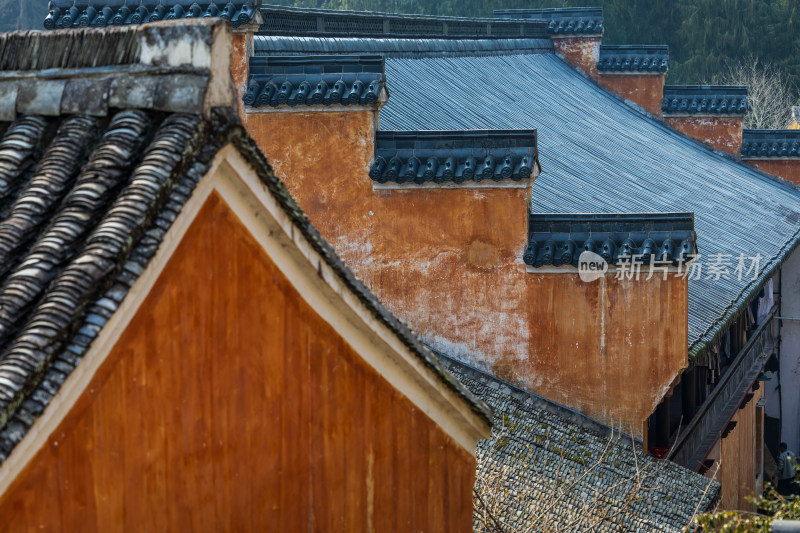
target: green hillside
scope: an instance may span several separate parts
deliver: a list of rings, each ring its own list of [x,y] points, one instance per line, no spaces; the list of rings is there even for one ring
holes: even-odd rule
[[[491,17],[493,9],[581,6],[603,6],[606,29],[604,42],[608,44],[669,44],[671,63],[667,81],[671,83],[697,83],[711,78],[724,69],[725,62],[753,56],[782,68],[793,85],[800,85],[800,35],[795,25],[800,7],[798,0],[438,0],[323,0],[294,0],[293,5],[300,7],[317,7],[459,16]]]

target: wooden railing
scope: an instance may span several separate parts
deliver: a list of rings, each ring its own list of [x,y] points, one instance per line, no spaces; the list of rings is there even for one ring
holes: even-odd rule
[[[764,366],[766,359],[772,352],[777,335],[778,321],[774,319],[778,307],[774,307],[764,321],[755,331],[706,399],[684,429],[682,428],[668,458],[688,468],[696,470],[719,438],[730,420],[734,415],[741,402]]]

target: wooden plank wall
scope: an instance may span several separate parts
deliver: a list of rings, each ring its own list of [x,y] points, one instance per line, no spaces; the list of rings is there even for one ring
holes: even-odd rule
[[[211,196],[145,302],[74,409],[0,501],[4,531],[281,531],[399,531],[471,531],[475,460],[354,353],[353,349],[308,306],[219,197]]]

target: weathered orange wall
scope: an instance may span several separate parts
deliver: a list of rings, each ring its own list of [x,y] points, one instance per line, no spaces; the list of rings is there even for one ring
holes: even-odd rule
[[[596,36],[594,37],[576,37],[552,38],[555,53],[573,66],[578,68],[595,80],[598,76],[597,63],[599,59],[599,50],[601,42],[601,37]]]
[[[669,390],[676,376],[687,364],[688,285],[685,280],[670,275],[666,281],[657,273],[648,281],[644,272],[639,280],[618,280],[609,274],[603,279],[588,283],[581,281],[577,274],[530,274],[526,275],[528,288],[526,300],[529,307],[528,328],[531,341],[528,360],[507,361],[501,358],[498,364],[516,367],[514,373],[527,384],[527,388],[551,400],[567,405],[639,438],[644,438],[646,421]]]
[[[431,531],[471,531],[475,460],[369,366],[308,306],[219,197],[210,197],[144,303],[75,407],[0,501],[3,531],[286,531]]]
[[[744,162],[753,167],[762,171],[784,179],[796,185],[800,185],[800,159],[776,159],[774,160],[745,160]]]
[[[727,438],[720,440],[719,455],[719,469],[717,480],[722,484],[722,496],[720,504],[721,509],[755,511],[754,505],[747,501],[747,497],[753,497],[756,489],[756,481],[758,462],[756,455],[757,439],[763,439],[763,435],[758,435],[756,421],[757,412],[756,403],[763,395],[764,386],[760,388],[752,400],[746,405],[744,409],[738,410],[732,420],[738,422]]]
[[[686,117],[666,117],[665,120],[670,126],[683,133],[712,147],[738,157],[741,151],[742,141],[743,117],[716,117],[710,116],[700,117],[688,116]]]
[[[608,281],[603,295],[598,292],[601,283],[585,284],[576,275],[527,273],[521,257],[527,240],[527,189],[430,189],[374,190],[367,171],[372,154],[373,122],[370,112],[326,113],[249,113],[247,127],[309,217],[345,261],[394,313],[413,327],[427,342],[455,357],[484,368],[531,391],[580,410],[641,438],[644,424],[680,369],[686,365],[687,325],[686,281],[623,283]]]
[[[632,101],[653,115],[661,117],[661,107],[663,96],[664,75],[658,75],[620,74],[614,75],[599,74],[598,83],[624,99]]]

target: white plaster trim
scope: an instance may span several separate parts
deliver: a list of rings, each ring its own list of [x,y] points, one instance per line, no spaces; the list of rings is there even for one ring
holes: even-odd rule
[[[741,159],[746,162],[747,161],[796,161],[800,160],[800,155],[796,156],[777,156],[773,157],[767,156],[750,156],[742,157]]]
[[[447,387],[404,345],[402,341],[367,309],[314,250],[235,148],[229,144],[218,153],[208,173],[200,182],[165,236],[160,247],[117,310],[102,329],[86,354],[24,438],[0,467],[0,497],[6,492],[13,482],[48,440],[79,399],[148,295],[199,212],[213,191],[217,191],[277,266],[311,307],[345,339],[363,359],[437,424],[459,445],[474,456],[478,439],[488,437],[492,429],[473,411],[465,399]]]
[[[526,269],[528,273],[555,274],[579,274],[579,269],[571,265],[566,265],[558,267],[553,266],[535,267],[526,264]],[[603,276],[615,275],[619,269],[615,266],[610,265],[608,270]],[[685,269],[681,271],[675,266],[667,267],[667,273],[686,273]],[[639,270],[640,274],[649,274],[650,270],[649,265],[641,265]],[[656,268],[652,277],[657,277],[665,272],[663,268]],[[630,271],[626,268],[626,273]],[[634,279],[636,279],[634,273]]]
[[[388,182],[383,184],[373,181],[373,190],[394,190],[417,189],[521,189],[530,188],[533,184],[536,178],[528,178],[523,180],[515,181],[510,179],[498,181],[490,179],[485,179],[479,182],[471,180],[466,180],[459,184],[451,182],[436,183],[434,182],[425,182],[421,184],[413,183],[401,183]]]
[[[368,111],[373,112],[379,109],[377,101],[376,104],[367,106],[357,105],[349,105],[345,106],[341,105],[336,106],[314,105],[310,106],[306,105],[291,107],[284,105],[277,107],[260,107],[256,108],[245,105],[245,110],[246,114],[283,113],[313,113],[336,112],[359,112]]]
[[[567,40],[585,38],[595,38],[602,37],[603,33],[594,33],[592,34],[581,34],[559,35],[550,35],[549,37],[553,40]]]
[[[601,76],[665,76],[666,72],[650,72],[628,71],[604,71],[598,70],[598,74]]]
[[[734,113],[696,113],[692,114],[686,113],[675,113],[665,112],[663,114],[663,118],[696,118],[711,119],[715,118],[734,119],[739,119],[743,120],[746,114]]]

